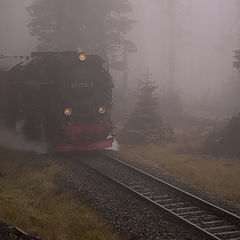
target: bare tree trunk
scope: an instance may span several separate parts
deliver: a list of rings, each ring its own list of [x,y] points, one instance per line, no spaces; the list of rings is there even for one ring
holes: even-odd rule
[[[125,39],[123,42],[123,60],[124,64],[123,77],[123,89],[126,94],[128,87],[128,62],[127,49],[127,45]]]
[[[169,79],[168,80],[168,93],[170,94],[174,92],[175,84],[175,9],[176,5],[175,1],[177,0],[167,0],[168,4],[168,15],[169,33],[169,61],[168,66],[169,64],[168,75]]]

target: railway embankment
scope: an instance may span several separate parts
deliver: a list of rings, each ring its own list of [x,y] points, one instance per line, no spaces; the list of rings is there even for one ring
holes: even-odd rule
[[[217,198],[221,198],[223,202],[232,202],[239,206],[240,202],[240,159],[235,158],[219,158],[208,155],[205,155],[192,152],[184,152],[181,144],[177,143],[163,146],[152,145],[148,146],[132,146],[122,145],[120,148],[120,153],[116,154],[127,161],[133,162],[146,170],[147,169],[154,172],[160,177],[168,180],[178,185],[187,185],[186,190],[194,188],[202,190],[213,196],[213,199]]]
[[[104,220],[95,214],[94,210],[73,195],[73,193],[66,188],[61,188],[57,183],[60,176],[65,174],[66,169],[59,165],[54,156],[48,155],[39,155],[32,153],[28,153],[11,151],[1,148],[0,151],[0,221],[8,224],[0,225],[0,239],[8,240],[5,235],[13,232],[13,227],[9,232],[8,225],[16,226],[31,235],[38,236],[43,240],[58,239],[81,239],[88,240],[92,239],[105,240],[116,240],[120,239],[105,225]]]
[[[79,198],[84,199],[93,207],[98,214],[102,216],[123,239],[130,240],[147,240],[151,239],[158,240],[176,240],[190,240],[206,239],[196,231],[195,231],[190,227],[170,217],[162,211],[156,208],[141,198],[132,193],[122,186],[94,170],[91,166],[101,164],[101,154],[97,153],[89,153],[85,155],[67,155],[61,160],[62,164],[68,166],[71,170],[68,176],[61,176],[65,178],[59,178],[59,184],[73,191]],[[124,174],[117,166],[115,169],[110,168],[113,173]],[[110,166],[104,164],[101,167],[108,169]]]
[[[176,239],[180,240],[199,239],[205,239],[192,229],[178,222],[134,195],[85,166],[81,162],[91,162],[95,164],[99,161],[97,153],[81,153],[75,160],[68,154],[46,155],[39,155],[31,153],[14,152],[1,149],[0,162],[0,189],[0,220],[19,227],[30,234],[40,236],[42,240],[49,239],[99,239],[113,239],[140,240],[159,239],[163,240]],[[131,153],[132,160],[124,160],[132,163],[139,168],[185,190],[239,215],[239,208],[230,202],[207,192],[172,175],[167,171],[137,160]],[[118,169],[112,169],[112,171],[120,174]]]
[[[209,144],[209,136],[217,129],[222,129],[220,132],[227,130],[229,137],[236,136],[238,131],[236,127],[230,131],[226,121],[212,119],[208,118],[204,119],[196,117],[186,117],[182,119],[175,120],[172,124],[176,138],[176,142],[160,144],[156,143],[143,144],[127,144],[124,142],[120,142],[119,152],[112,152],[117,156],[125,160],[144,166],[144,169],[151,169],[162,178],[166,178],[178,185],[190,185],[209,193],[215,197],[219,197],[226,201],[230,201],[240,205],[240,158],[235,155],[212,155],[206,151],[206,145]],[[122,124],[118,124],[116,129],[117,135],[121,132],[123,128]],[[214,137],[216,144],[222,142],[223,137]],[[234,144],[239,143],[235,139]],[[229,147],[230,143],[224,147]]]
[[[209,239],[213,239],[218,240],[227,238],[228,239],[238,239],[240,236],[239,226],[240,222],[240,217],[229,212],[213,204],[203,200],[192,194],[187,193],[187,192],[153,176],[142,171],[120,160],[109,155],[110,154],[99,153],[93,160],[89,159],[84,163],[94,171],[123,189],[139,198],[143,199],[152,206],[156,207],[157,211],[155,212],[158,214],[165,213],[174,218],[179,222],[183,222],[195,230]],[[157,225],[154,229],[158,229]]]

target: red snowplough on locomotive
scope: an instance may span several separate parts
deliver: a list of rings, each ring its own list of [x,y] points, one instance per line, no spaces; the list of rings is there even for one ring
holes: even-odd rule
[[[22,131],[26,139],[46,141],[53,151],[72,151],[95,150],[111,147],[113,142],[112,131],[111,113],[112,101],[112,89],[113,85],[112,80],[104,61],[100,56],[74,52],[33,52],[31,57],[18,63],[7,72],[7,97],[5,109],[5,119],[9,127],[15,128],[17,122],[22,121],[23,123]]]

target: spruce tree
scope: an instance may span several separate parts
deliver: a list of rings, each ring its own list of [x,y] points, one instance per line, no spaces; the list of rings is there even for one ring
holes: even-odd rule
[[[235,50],[237,51],[233,51],[235,52],[235,57],[234,55],[235,61],[233,62],[233,66],[240,71],[240,50]]]
[[[105,57],[109,54],[113,55],[117,51],[122,47],[123,40],[127,41],[128,45],[134,44],[130,41],[125,39],[127,32],[131,30],[134,23],[134,21],[129,19],[126,14],[132,11],[132,6],[129,0],[54,0],[33,0],[27,9],[29,16],[29,22],[28,26],[31,35],[37,37],[39,42],[38,50],[43,51],[55,51],[76,50],[79,48],[84,51],[100,55]]]
[[[159,100],[155,95],[155,91],[157,88],[157,86],[152,78],[152,74],[147,70],[143,80],[139,82],[139,86],[137,91],[137,95],[138,101],[137,101],[133,111],[129,116],[119,137],[120,142],[125,143],[131,144],[154,143],[162,143],[173,139],[173,132],[171,128],[167,125],[161,116],[159,112],[159,108],[158,104]]]

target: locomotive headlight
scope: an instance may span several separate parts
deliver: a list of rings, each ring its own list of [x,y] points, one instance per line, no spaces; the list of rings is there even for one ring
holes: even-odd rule
[[[72,112],[71,108],[67,108],[64,110],[64,114],[68,116],[69,116],[73,113]]]
[[[87,58],[85,53],[81,53],[79,56],[80,61],[85,61],[86,59]]]
[[[101,106],[101,108],[100,106],[98,110],[100,114],[104,114],[105,112],[105,107]]]

